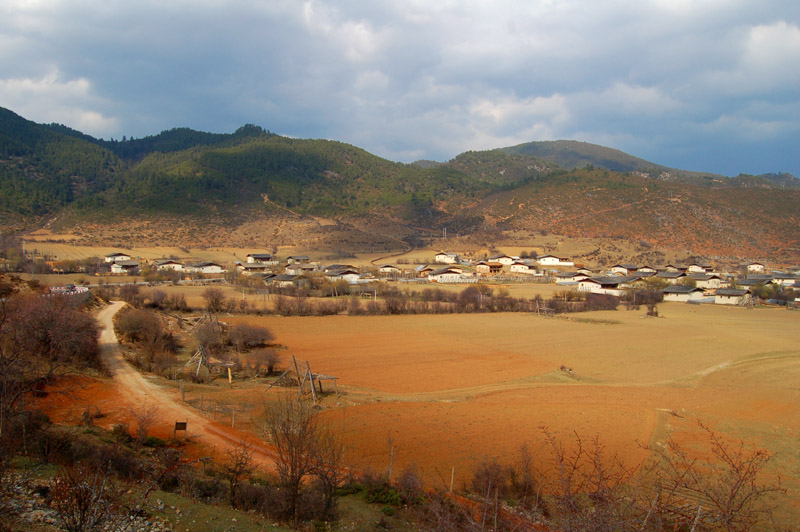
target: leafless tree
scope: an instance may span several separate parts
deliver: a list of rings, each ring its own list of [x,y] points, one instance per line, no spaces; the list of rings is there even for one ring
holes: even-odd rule
[[[671,523],[675,526],[690,526],[697,530],[722,530],[734,532],[752,530],[756,524],[768,522],[774,509],[771,503],[771,497],[784,492],[779,479],[775,481],[763,481],[763,471],[772,456],[764,449],[747,450],[743,442],[729,443],[720,434],[699,422],[707,437],[712,456],[708,461],[693,456],[674,442],[669,442],[666,447],[653,450],[657,459],[648,470],[646,486],[651,509],[648,521]]]
[[[252,354],[257,374],[265,366],[268,376],[273,374],[276,366],[280,361],[280,355],[276,350],[267,348],[253,350]]]
[[[244,323],[233,325],[230,329],[228,335],[229,339],[239,352],[243,352],[254,347],[261,347],[265,346],[275,338],[272,332],[266,327]]]
[[[332,496],[337,484],[342,450],[334,433],[320,426],[315,410],[311,404],[285,397],[265,406],[265,431],[277,453],[276,468],[280,486],[285,495],[284,515],[296,522],[300,515],[300,506],[301,492],[306,478],[312,475],[316,476],[320,484],[331,498],[330,504],[332,509]]]
[[[139,285],[134,284],[125,284],[120,289],[120,297],[131,306],[138,307],[142,306],[144,301],[144,297],[141,293]]]
[[[155,289],[151,291],[149,296],[150,304],[154,307],[159,309],[164,308],[167,297],[167,293],[159,289]]]
[[[225,297],[223,291],[219,288],[213,287],[209,287],[201,294],[206,303],[206,309],[210,312],[222,312],[225,308]]]
[[[236,446],[226,451],[227,459],[222,465],[221,470],[222,475],[229,482],[229,493],[231,506],[236,506],[236,497],[238,488],[252,476],[254,469],[252,450],[252,445],[245,441],[240,441]]]
[[[219,326],[213,323],[203,323],[195,329],[194,336],[200,346],[212,353],[217,353],[221,351],[224,343],[222,332],[220,330]]]
[[[322,517],[326,519],[333,518],[336,510],[336,503],[335,492],[342,479],[342,466],[344,451],[344,446],[339,437],[330,426],[323,426],[317,425],[312,450],[311,474],[315,477],[321,489],[323,500]]]
[[[148,405],[145,403],[139,408],[131,410],[131,414],[137,424],[136,433],[136,439],[139,444],[141,444],[147,439],[150,429],[157,420],[158,412],[158,407],[155,405]]]
[[[99,333],[95,320],[66,299],[58,297],[31,296],[13,296],[0,301],[0,437],[4,434],[9,422],[20,410],[28,393],[51,380],[76,368],[99,365]]]
[[[569,448],[550,431],[544,428],[545,443],[551,458],[552,472],[548,476],[553,480],[547,489],[551,494],[553,505],[552,513],[555,525],[565,532],[590,530],[605,531],[628,530],[627,525],[636,521],[637,509],[628,491],[629,481],[636,469],[625,467],[617,456],[608,456],[598,437],[586,441],[575,433]]]
[[[79,465],[62,469],[57,476],[51,491],[51,503],[57,514],[62,527],[69,532],[87,532],[97,530],[124,530],[126,527],[123,519],[124,511],[121,503],[122,493],[118,486],[109,477],[106,472],[99,469]]]

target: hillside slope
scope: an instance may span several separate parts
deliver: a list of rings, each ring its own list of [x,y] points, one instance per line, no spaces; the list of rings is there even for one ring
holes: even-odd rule
[[[212,134],[179,127],[147,138],[118,141],[99,140],[61,125],[36,124],[0,108],[0,211],[4,228],[35,228],[47,221],[63,229],[78,228],[88,238],[112,228],[116,241],[223,243],[229,240],[286,245],[300,241],[309,246],[389,248],[413,244],[446,228],[452,233],[497,235],[504,230],[545,230],[567,235],[602,236],[647,240],[655,244],[702,254],[800,257],[800,190],[793,175],[781,174],[730,178],[668,169],[613,149],[571,141],[534,142],[496,150],[465,152],[447,163],[403,164],[385,160],[354,146],[334,141],[285,138],[249,124],[230,134]]]

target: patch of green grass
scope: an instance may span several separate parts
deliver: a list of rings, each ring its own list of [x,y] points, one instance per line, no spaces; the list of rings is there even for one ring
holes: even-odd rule
[[[155,505],[157,500],[163,501],[164,507],[163,511],[153,511],[153,515],[163,518],[171,523],[173,528],[177,531],[188,532],[222,532],[239,531],[244,532],[268,530],[279,532],[286,532],[294,530],[280,525],[275,521],[267,518],[260,514],[239,511],[223,505],[215,505],[199,503],[176,494],[160,491],[155,491],[150,496],[148,501],[150,505]]]
[[[599,324],[610,325],[615,325],[623,323],[618,320],[605,319],[585,318],[567,318],[571,321],[579,323]]]

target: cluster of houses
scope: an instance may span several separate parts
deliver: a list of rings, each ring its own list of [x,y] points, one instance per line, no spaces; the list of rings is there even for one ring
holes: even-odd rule
[[[693,263],[685,266],[667,265],[658,269],[646,265],[616,264],[600,275],[595,275],[590,271],[583,269],[573,272],[560,272],[555,274],[557,284],[576,286],[579,291],[620,296],[630,289],[634,289],[648,284],[647,279],[654,279],[653,285],[668,285],[661,290],[665,301],[708,303],[731,305],[742,305],[750,302],[752,287],[771,283],[779,287],[787,287],[800,291],[800,275],[796,272],[776,272],[767,273],[764,265],[760,263],[741,264],[736,274],[716,272],[712,265]]]
[[[172,260],[154,261],[155,270],[164,271],[169,270],[184,273],[217,274],[225,273],[227,271],[221,265],[211,262],[203,262],[192,264],[184,264],[180,262]],[[109,264],[111,275],[134,275],[140,272],[142,265],[139,260],[133,258],[128,254],[117,252],[105,256],[104,261]]]
[[[755,262],[739,265],[737,274],[717,272],[711,264],[696,263],[680,266],[670,264],[657,268],[646,265],[616,264],[602,271],[593,271],[575,264],[571,258],[552,255],[523,258],[502,254],[475,261],[464,259],[458,253],[440,252],[434,258],[435,264],[425,264],[410,268],[400,268],[391,264],[384,264],[366,271],[348,264],[333,264],[324,266],[305,255],[288,256],[283,263],[269,253],[249,253],[244,261],[233,264],[240,275],[258,275],[267,283],[280,287],[299,286],[310,276],[322,276],[332,282],[343,281],[349,284],[357,284],[383,280],[401,280],[442,283],[473,283],[482,280],[504,278],[529,279],[538,282],[552,282],[581,292],[621,296],[630,290],[646,286],[667,286],[662,290],[665,301],[702,302],[733,305],[749,303],[752,287],[768,284],[800,290],[800,276],[797,271],[768,271],[763,263]],[[190,274],[219,275],[227,271],[222,265],[210,262],[187,264],[173,260],[159,260],[150,265],[161,272],[167,270]],[[136,273],[141,264],[124,253],[113,253],[104,257],[114,274]]]

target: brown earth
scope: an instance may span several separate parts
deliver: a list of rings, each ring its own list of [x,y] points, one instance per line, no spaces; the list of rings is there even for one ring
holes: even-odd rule
[[[629,467],[646,458],[646,445],[659,445],[671,438],[702,455],[709,451],[699,420],[734,441],[742,440],[750,449],[764,448],[774,455],[768,474],[782,477],[789,492],[779,511],[788,522],[800,514],[800,452],[796,444],[800,429],[800,313],[773,308],[749,309],[667,303],[659,305],[660,318],[647,318],[642,311],[590,312],[563,318],[546,318],[523,314],[491,314],[349,317],[223,317],[230,324],[245,321],[269,327],[283,346],[283,367],[288,367],[291,355],[309,362],[313,371],[337,376],[339,395],[326,394],[320,403],[325,416],[343,434],[348,446],[348,465],[385,472],[392,461],[394,475],[410,464],[417,464],[428,486],[447,485],[453,468],[457,487],[467,482],[476,463],[488,455],[509,463],[522,444],[530,445],[539,468],[545,471],[551,466],[542,431],[546,428],[568,444],[578,435],[585,440],[598,436],[607,454],[618,454]],[[167,383],[139,375],[122,361],[107,329],[104,333],[105,354],[115,371],[115,379],[89,385],[85,402],[72,402],[73,419],[92,401],[108,416],[100,421],[108,424],[130,418],[129,411],[147,401],[158,403],[162,421],[155,430],[157,435],[171,436],[172,420],[188,419],[193,439],[204,445],[210,455],[247,436],[201,416],[188,403],[179,403],[179,391]],[[233,386],[192,386],[192,396],[239,405],[242,420],[258,418],[263,402],[288,391],[277,388],[267,391],[262,381],[236,380]],[[100,316],[106,324],[114,306]],[[265,462],[269,451],[262,447]]]
[[[646,318],[642,312],[626,311],[584,313],[571,319],[545,318],[522,314],[292,318],[227,318],[228,322],[249,321],[268,326],[287,349],[284,362],[292,355],[309,362],[313,371],[338,376],[340,396],[326,396],[322,403],[330,419],[338,422],[350,443],[352,464],[385,472],[390,462],[390,447],[394,447],[394,472],[411,463],[419,465],[429,485],[448,481],[453,466],[457,483],[466,481],[475,462],[489,455],[508,461],[524,442],[542,452],[543,426],[568,441],[576,433],[585,439],[598,435],[608,453],[618,453],[629,466],[639,463],[646,455],[643,445],[664,443],[670,436],[693,446],[703,439],[698,420],[730,437],[773,452],[776,471],[797,471],[800,455],[795,443],[800,430],[800,389],[796,384],[800,375],[800,313],[776,309],[751,310],[670,303],[660,305],[661,318]],[[790,481],[790,494],[800,501],[800,484]],[[548,465],[540,452],[539,467]]]
[[[121,302],[113,302],[98,313],[97,318],[102,327],[101,337],[102,363],[112,375],[112,379],[68,379],[61,382],[54,392],[67,392],[51,394],[43,404],[46,411],[57,421],[77,423],[87,407],[92,412],[100,412],[103,416],[97,423],[108,428],[115,424],[127,423],[132,430],[136,430],[136,414],[152,408],[157,409],[156,417],[149,434],[164,439],[172,439],[175,421],[187,421],[188,439],[196,444],[190,450],[192,454],[200,456],[213,455],[224,457],[225,452],[245,442],[251,446],[256,461],[267,466],[273,462],[273,454],[266,443],[257,439],[250,433],[226,426],[203,417],[194,409],[180,401],[180,393],[173,387],[167,387],[152,377],[143,375],[131,366],[122,356],[112,322],[113,317],[125,304]]]

